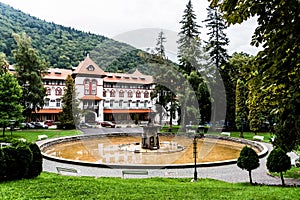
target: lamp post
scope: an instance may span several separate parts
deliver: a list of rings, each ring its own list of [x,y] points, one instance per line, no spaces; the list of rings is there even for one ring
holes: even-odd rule
[[[194,165],[194,177],[193,181],[197,181],[197,137],[195,134],[193,141],[193,149]]]
[[[11,137],[12,139],[12,132],[14,127],[15,121],[16,120],[10,120],[9,123],[10,121],[10,127]]]

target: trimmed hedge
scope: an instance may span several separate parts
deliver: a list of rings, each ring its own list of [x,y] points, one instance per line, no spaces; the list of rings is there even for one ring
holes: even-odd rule
[[[42,171],[42,155],[40,150],[38,146],[34,143],[23,142],[18,140],[5,138],[0,138],[0,142],[11,143],[11,146],[7,146],[0,148],[0,181],[10,180],[14,180],[26,178],[33,178],[39,176]]]

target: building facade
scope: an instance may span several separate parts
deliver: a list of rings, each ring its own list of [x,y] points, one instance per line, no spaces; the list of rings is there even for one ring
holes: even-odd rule
[[[72,74],[72,70],[60,69],[55,69],[51,68],[46,71],[45,72],[43,78],[43,84],[46,89],[46,96],[44,99],[44,106],[42,110],[37,111],[37,118],[41,121],[51,120],[54,121],[59,121],[59,113],[62,112],[62,98],[64,93],[65,87],[65,81],[68,75]]]
[[[133,74],[113,73],[109,73],[105,72],[88,56],[81,62],[72,73],[75,83],[76,93],[77,99],[81,101],[79,107],[83,110],[85,114],[82,120],[83,121],[92,123],[98,121],[114,121],[117,123],[131,123],[135,121],[148,119],[148,114],[151,110],[152,104],[150,94],[154,87],[153,79],[152,76],[148,76],[141,73],[137,70]]]

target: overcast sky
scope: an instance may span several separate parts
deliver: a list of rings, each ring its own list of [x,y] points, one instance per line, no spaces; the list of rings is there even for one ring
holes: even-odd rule
[[[133,44],[136,39],[136,35],[146,35],[147,30],[155,35],[153,37],[157,38],[158,32],[155,30],[164,30],[167,34],[167,40],[173,44],[166,47],[172,48],[176,43],[176,38],[171,38],[179,32],[181,26],[179,22],[181,19],[188,0],[79,0],[12,0],[0,0],[0,2],[7,4],[26,13],[44,20],[84,31],[98,34],[129,43],[139,48],[149,44]],[[256,26],[256,21],[253,19],[242,24],[229,27],[226,31],[230,41],[228,48],[229,54],[236,52],[245,52],[253,55],[257,53],[258,49],[254,47],[250,46],[251,37]],[[192,2],[197,19],[197,23],[204,28],[200,29],[202,39],[207,39],[205,25],[202,21],[207,18],[207,13],[206,9],[209,4],[207,0],[193,0]],[[145,37],[142,42],[153,39]],[[155,45],[155,38],[152,44]]]

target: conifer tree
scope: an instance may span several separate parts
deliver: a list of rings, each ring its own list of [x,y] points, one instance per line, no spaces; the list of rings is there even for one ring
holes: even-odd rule
[[[62,111],[60,114],[60,119],[62,128],[66,129],[70,129],[74,128],[76,127],[74,126],[79,124],[80,117],[81,115],[81,111],[79,108],[79,103],[75,95],[75,90],[74,81],[71,75],[68,75],[68,76],[65,83],[66,83],[66,89],[64,90],[64,94],[62,98]]]
[[[243,138],[243,132],[245,129],[245,123],[247,119],[248,114],[247,105],[246,107],[247,93],[246,86],[244,81],[240,79],[237,80],[236,89],[236,125],[237,127],[240,131],[240,137]]]
[[[202,56],[202,49],[200,37],[200,33],[197,29],[201,27],[196,23],[196,16],[193,10],[192,4],[190,0],[186,6],[186,8],[184,11],[183,18],[180,22],[181,26],[182,24],[181,30],[179,33],[178,47],[179,51],[178,53],[179,63],[179,71],[183,74],[186,79],[187,83],[182,83],[182,87],[187,88],[180,91],[184,92],[178,96],[181,104],[181,118],[183,129],[185,125],[191,121],[196,122],[197,118],[205,119],[205,121],[210,121],[210,111],[205,110],[205,108],[210,107],[210,103],[208,99],[209,104],[204,103],[208,101],[203,101],[204,98],[210,99],[207,93],[207,88],[202,86],[206,84],[199,71],[200,69],[200,60]],[[188,91],[187,85],[190,85],[193,91]],[[194,99],[192,95],[196,95],[196,99]]]
[[[190,74],[192,70],[196,70],[198,65],[198,59],[201,54],[201,45],[200,36],[199,38],[200,33],[197,29],[201,27],[196,23],[196,16],[193,10],[193,6],[192,5],[191,0],[189,0],[188,4],[186,6],[186,10],[185,8],[183,18],[180,22],[181,26],[182,24],[181,30],[179,33],[178,47],[179,51],[178,53],[179,61],[179,66],[182,71],[187,74]]]
[[[229,89],[230,85],[224,85],[228,82],[224,82],[224,79],[228,78],[228,71],[223,69],[227,61],[229,56],[228,57],[227,51],[225,47],[229,44],[229,40],[224,32],[225,29],[227,28],[221,14],[218,10],[218,7],[207,7],[208,15],[206,20],[204,20],[209,31],[207,34],[209,36],[209,40],[206,42],[205,51],[209,58],[208,61],[208,65],[206,71],[213,78],[209,78],[210,82],[209,84],[211,89],[213,116],[212,123],[214,124],[216,120],[221,120],[225,118],[225,115],[221,111],[226,108],[226,95],[224,90]]]
[[[223,32],[225,31],[227,27],[224,20],[223,21],[221,13],[218,11],[218,7],[210,7],[206,10],[208,11],[208,15],[206,20],[203,21],[207,23],[206,26],[210,32],[206,33],[209,37],[208,43],[207,41],[205,49],[208,53],[211,61],[218,70],[221,70],[221,66],[225,64],[227,61],[229,57],[226,49],[224,48],[229,44],[229,40],[227,37],[226,33]]]

